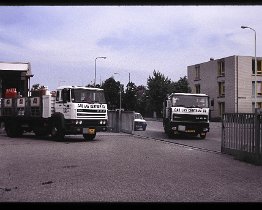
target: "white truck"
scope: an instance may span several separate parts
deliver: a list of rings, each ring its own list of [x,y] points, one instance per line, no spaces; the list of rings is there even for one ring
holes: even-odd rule
[[[85,140],[92,140],[96,137],[96,132],[107,130],[108,112],[103,89],[97,88],[92,88],[80,86],[62,86],[57,88],[54,95],[48,93],[43,95],[26,97],[5,98],[1,99],[1,106],[0,121],[4,122],[6,133],[8,137],[16,137],[20,136],[25,132],[33,132],[38,136],[42,136],[51,134],[52,138],[59,140],[63,140],[65,135],[73,135],[82,134]]]
[[[173,93],[168,95],[163,104],[163,125],[165,133],[171,138],[178,134],[188,134],[192,136],[196,136],[199,134],[202,139],[205,139],[207,131],[209,133],[209,120],[210,116],[209,103],[209,99],[208,95],[204,94],[179,93],[178,93]]]

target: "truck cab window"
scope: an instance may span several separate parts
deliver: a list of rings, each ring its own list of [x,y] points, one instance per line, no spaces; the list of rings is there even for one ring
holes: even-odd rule
[[[62,92],[62,101],[65,103],[70,101],[70,89],[63,89]]]
[[[56,94],[56,101],[59,101],[60,99],[60,91],[57,91]]]

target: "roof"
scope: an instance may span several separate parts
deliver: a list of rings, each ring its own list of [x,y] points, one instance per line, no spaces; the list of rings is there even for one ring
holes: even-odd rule
[[[79,89],[94,90],[104,90],[100,88],[87,87],[83,86],[72,86],[68,85],[66,86],[60,86],[56,89],[65,89],[63,88],[72,89]]]
[[[30,63],[14,62],[0,62],[0,71],[19,71],[26,72],[26,76],[32,77],[33,76],[31,71],[31,67]]]
[[[175,95],[182,95],[195,96],[209,96],[207,94],[203,94],[189,93],[174,93],[170,94],[170,96]]]

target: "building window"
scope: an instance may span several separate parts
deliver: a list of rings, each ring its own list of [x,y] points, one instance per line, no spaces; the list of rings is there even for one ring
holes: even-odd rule
[[[200,66],[198,65],[196,66],[195,67],[195,80],[200,80]]]
[[[262,102],[257,102],[257,108],[261,109],[262,107]]]
[[[218,75],[219,77],[224,76],[225,76],[225,64],[224,60],[219,60],[218,63]]]
[[[261,76],[262,72],[262,60],[258,60],[257,63],[257,74],[260,74]]]
[[[195,93],[200,93],[200,84],[196,84],[198,85],[195,85]]]
[[[261,96],[262,94],[262,85],[261,81],[257,81],[257,95]]]
[[[221,118],[222,116],[225,112],[225,102],[220,102],[218,103],[219,107],[219,114]]]
[[[225,95],[225,82],[218,82],[219,90],[219,97],[224,97]]]
[[[262,82],[261,81],[257,81],[257,96],[262,96]],[[256,95],[255,94],[255,83],[253,80],[252,85],[252,96]]]
[[[257,60],[257,75],[262,75],[262,60]],[[255,61],[253,58],[252,63],[252,74],[255,74]]]

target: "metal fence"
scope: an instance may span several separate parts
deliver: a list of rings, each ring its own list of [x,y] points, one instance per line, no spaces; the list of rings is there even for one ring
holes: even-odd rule
[[[118,112],[120,111],[108,111],[108,131],[115,132],[121,132],[133,134],[134,128],[134,111],[121,111],[121,113]]]
[[[260,165],[262,164],[262,115],[260,109],[256,109],[256,113],[228,113],[223,115],[222,120],[222,131],[221,148],[221,152],[224,153],[234,155],[238,159]]]

